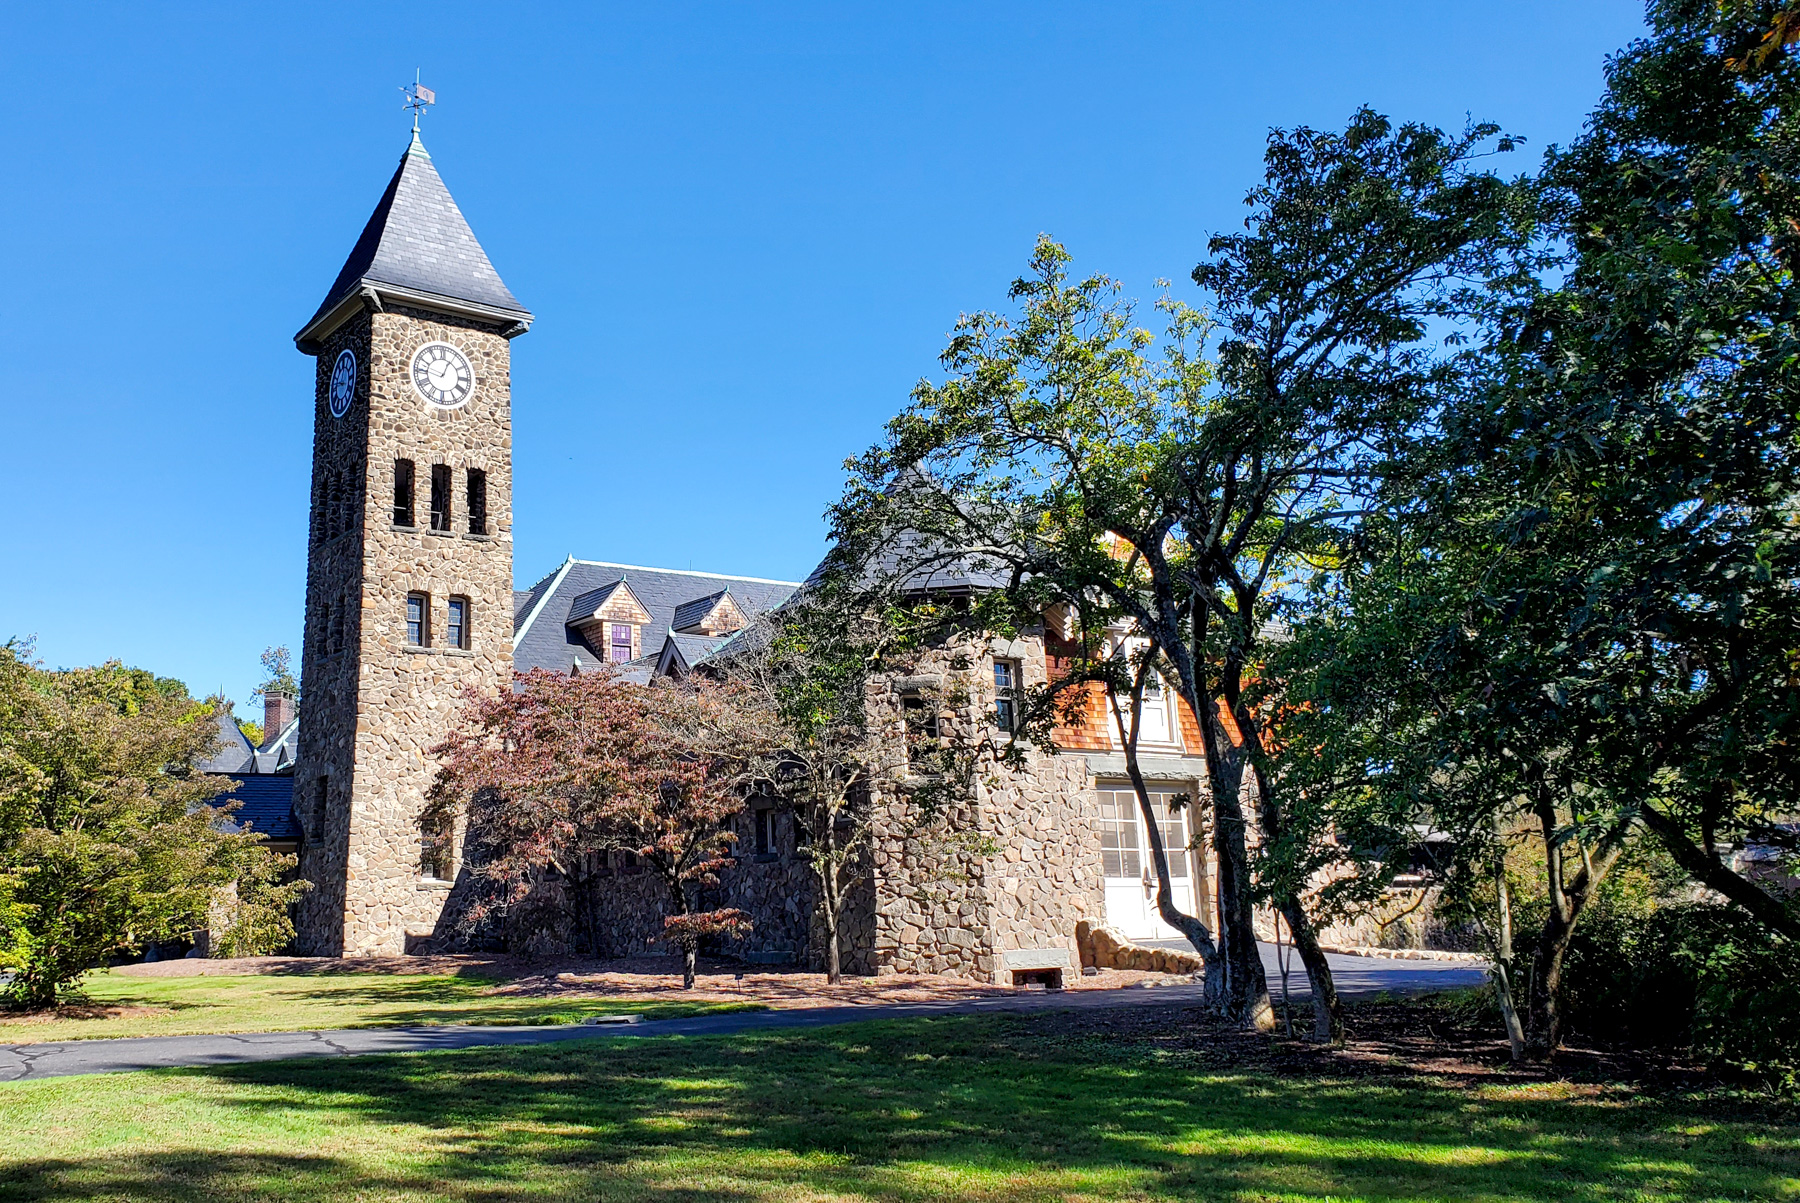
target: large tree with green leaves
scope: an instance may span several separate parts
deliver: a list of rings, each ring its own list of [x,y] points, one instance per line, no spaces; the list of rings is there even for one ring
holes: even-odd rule
[[[1222,903],[1216,956],[1203,929],[1191,931],[1228,1010],[1249,1023],[1272,1021],[1251,914],[1257,894],[1248,832],[1258,825],[1266,847],[1290,843],[1266,728],[1274,684],[1260,670],[1266,634],[1288,600],[1288,584],[1308,557],[1330,556],[1375,486],[1377,467],[1432,414],[1463,369],[1460,347],[1498,293],[1518,286],[1531,225],[1530,189],[1481,168],[1480,155],[1509,145],[1486,126],[1451,135],[1362,111],[1342,133],[1300,129],[1271,135],[1265,183],[1251,193],[1245,233],[1216,237],[1195,276],[1210,300],[1212,320],[1169,300],[1163,336],[1143,331],[1108,279],[1069,280],[1061,247],[1041,241],[1030,274],[1013,285],[1018,316],[983,313],[962,319],[943,358],[946,380],[922,383],[882,444],[863,458],[836,522],[840,540],[853,541],[866,526],[928,532],[915,546],[990,562],[1020,614],[1066,602],[1088,626],[1127,623],[1200,721]],[[1321,1035],[1335,1031],[1334,990],[1295,876],[1268,874],[1264,885],[1291,925],[1313,984]],[[933,481],[931,489],[895,487],[914,473]],[[1217,322],[1216,371],[1204,350]]]
[[[1612,60],[1606,94],[1577,143],[1549,156],[1541,182],[1558,277],[1511,307],[1435,437],[1416,446],[1390,476],[1380,519],[1363,529],[1361,561],[1335,581],[1345,590],[1297,648],[1311,708],[1295,722],[1316,749],[1307,798],[1334,798],[1340,812],[1431,822],[1458,835],[1463,868],[1494,870],[1508,840],[1530,830],[1547,866],[1548,914],[1526,957],[1496,942],[1497,970],[1527,994],[1524,1051],[1543,1057],[1559,1042],[1561,967],[1576,926],[1627,841],[1647,829],[1692,876],[1789,938],[1800,932],[1792,903],[1731,868],[1727,849],[1793,815],[1799,793],[1792,747],[1800,729],[1800,458],[1793,258],[1800,226],[1795,183],[1797,74],[1781,43],[1764,44],[1778,6],[1679,0],[1650,6],[1651,35]]]
[[[104,959],[206,927],[214,904],[240,879],[259,886],[249,904],[269,901],[268,883],[293,861],[272,856],[255,833],[222,822],[231,804],[217,802],[230,783],[195,771],[195,764],[217,748],[216,700],[197,701],[177,682],[115,664],[49,673],[29,662],[16,644],[0,647],[0,961],[15,973],[7,997],[26,1008],[50,1005]],[[279,930],[265,907],[247,918],[260,930]],[[276,886],[274,907],[283,907],[290,891]]]

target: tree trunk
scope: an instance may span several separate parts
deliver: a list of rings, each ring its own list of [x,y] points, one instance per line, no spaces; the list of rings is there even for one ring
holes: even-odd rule
[[[1172,876],[1158,816],[1154,813],[1137,754],[1137,747],[1141,724],[1143,676],[1140,672],[1131,696],[1131,718],[1128,725],[1121,711],[1116,693],[1109,691],[1109,698],[1123,749],[1128,776],[1132,784],[1146,831],[1157,882],[1157,905],[1160,918],[1183,934],[1202,959],[1204,971],[1203,1000],[1209,1005],[1218,1006],[1223,993],[1223,985],[1219,949],[1211,932],[1201,920],[1180,911],[1173,902]]]
[[[1313,1039],[1325,1043],[1335,1043],[1343,1038],[1341,1009],[1330,965],[1319,943],[1311,920],[1297,896],[1274,900],[1288,925],[1293,943],[1308,974],[1314,1019]],[[1282,813],[1266,774],[1260,766],[1253,766],[1253,782],[1258,798],[1258,810],[1264,840],[1272,843],[1282,838]],[[1252,738],[1260,739],[1260,733],[1249,730],[1248,716],[1240,716],[1239,721],[1247,742]]]
[[[1548,912],[1534,951],[1526,1027],[1526,1055],[1533,1060],[1548,1060],[1560,1043],[1562,1019],[1559,1008],[1560,983],[1564,962],[1578,922],[1602,880],[1623,851],[1622,838],[1628,824],[1621,824],[1601,839],[1598,853],[1587,857],[1572,881],[1565,881],[1564,853],[1557,840],[1557,815],[1546,786],[1539,785],[1534,806],[1544,839],[1549,900]]]
[[[1290,901],[1281,907],[1281,914],[1287,922],[1294,946],[1299,953],[1307,973],[1312,994],[1313,1018],[1313,1039],[1322,1043],[1335,1043],[1343,1038],[1341,1010],[1331,969],[1308,916],[1297,901]]]
[[[1511,1062],[1520,1064],[1525,1058],[1525,1035],[1516,1004],[1511,972],[1513,960],[1512,922],[1510,890],[1505,874],[1505,866],[1503,860],[1498,871],[1496,894],[1500,928],[1493,949],[1493,976],[1497,998],[1509,1042]]]
[[[1176,668],[1182,693],[1192,710],[1200,730],[1213,811],[1212,838],[1218,861],[1217,888],[1219,904],[1217,922],[1224,978],[1220,1004],[1227,1015],[1246,1026],[1268,1031],[1276,1022],[1255,935],[1248,865],[1246,822],[1240,798],[1245,768],[1242,751],[1234,746],[1201,684],[1201,668],[1172,625],[1163,644]],[[1191,607],[1192,649],[1206,648],[1205,607],[1196,603]]]
[[[682,946],[683,964],[683,990],[690,990],[694,987],[696,976],[697,948],[697,941],[689,940],[684,942]]]
[[[1126,742],[1126,768],[1135,791],[1147,834],[1157,881],[1157,901],[1159,916],[1171,926],[1179,930],[1201,956],[1205,969],[1204,997],[1210,1001],[1216,1000],[1219,963],[1219,949],[1206,925],[1197,918],[1181,912],[1173,901],[1171,871],[1159,821],[1150,803],[1146,784],[1139,767],[1134,738]]]
[[[841,954],[839,942],[839,907],[838,876],[836,863],[833,858],[836,849],[828,844],[820,867],[821,893],[825,931],[827,981],[836,985],[841,979]]]
[[[1800,941],[1800,919],[1778,899],[1728,867],[1691,839],[1678,823],[1649,805],[1645,805],[1639,815],[1651,832],[1656,835],[1679,865],[1698,882],[1718,892],[1747,911],[1752,917],[1772,931]]]

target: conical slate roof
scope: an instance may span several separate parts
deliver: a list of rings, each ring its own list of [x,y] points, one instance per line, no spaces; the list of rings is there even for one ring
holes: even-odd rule
[[[350,295],[367,285],[386,286],[424,295],[418,299],[440,298],[529,322],[531,317],[501,280],[442,181],[416,132],[387,188],[321,305],[298,337],[302,339]]]

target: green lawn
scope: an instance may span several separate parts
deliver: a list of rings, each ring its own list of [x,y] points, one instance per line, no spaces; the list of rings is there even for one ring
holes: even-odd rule
[[[94,1004],[155,1010],[109,1018],[15,1021],[0,1013],[0,1044],[130,1036],[299,1030],[429,1024],[527,1024],[576,1022],[589,1015],[633,1012],[660,1019],[744,1009],[762,1009],[761,1004],[619,1002],[600,999],[534,998],[494,994],[494,982],[472,977],[349,973],[149,978],[96,971],[82,986]]]
[[[1094,1199],[1555,1201],[1800,1199],[1800,1131],[1761,1112],[1561,1083],[1482,1089],[1395,1071],[1351,1075],[1339,1062],[1306,1073],[1220,1067],[1201,1043],[1157,1048],[1098,1023],[1068,1031],[1055,1016],[913,1020],[721,1039],[589,1040],[545,1046],[75,1078],[0,1087],[0,1200],[487,1200],[590,1198],[617,1200],[1087,1200]]]

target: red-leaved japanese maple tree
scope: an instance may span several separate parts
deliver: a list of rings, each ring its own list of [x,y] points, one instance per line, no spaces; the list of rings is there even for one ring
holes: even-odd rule
[[[732,707],[710,686],[639,685],[605,672],[570,677],[534,669],[497,696],[469,696],[458,728],[432,752],[440,763],[425,821],[446,825],[462,815],[466,820],[469,871],[479,887],[463,918],[473,926],[544,897],[566,898],[577,946],[601,948],[598,879],[611,853],[633,854],[667,891],[662,940],[682,952],[684,986],[693,987],[697,947],[706,936],[748,932],[750,919],[737,909],[701,910],[701,894],[718,883],[718,871],[732,864],[733,818],[743,807],[733,758],[722,754],[731,741]]]

